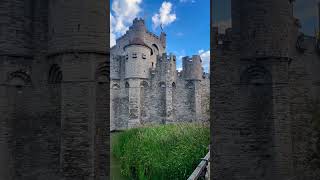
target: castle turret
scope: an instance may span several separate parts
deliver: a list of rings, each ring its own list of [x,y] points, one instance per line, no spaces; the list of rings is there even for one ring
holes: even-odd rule
[[[162,56],[158,56],[157,61],[156,71],[157,77],[159,84],[157,88],[159,88],[158,92],[160,92],[160,96],[158,108],[160,113],[158,113],[162,119],[160,120],[164,123],[173,123],[176,118],[176,110],[174,107],[174,102],[176,90],[177,77],[176,68],[176,57],[172,54],[168,55],[165,53],[163,53]]]
[[[125,58],[126,58],[125,62],[125,78],[148,78],[149,75],[149,71],[152,65],[149,61],[152,51],[152,49],[144,43],[143,39],[137,37],[128,42],[130,43],[124,47],[125,53],[126,51]]]
[[[183,69],[182,71],[184,79],[189,80],[201,80],[202,78],[203,71],[202,68],[202,61],[200,56],[198,55],[193,55],[191,58],[187,56],[182,58],[182,63]]]
[[[135,41],[137,41],[137,39],[140,41],[145,42],[145,36],[147,29],[146,31],[145,21],[143,19],[135,18],[133,21],[132,27],[131,25],[129,28],[129,32],[128,32],[130,36],[129,37],[129,41],[131,41],[132,42],[128,42],[131,43]]]
[[[162,32],[161,32],[160,36],[160,40],[164,49],[166,48],[166,33]]]
[[[131,27],[130,28],[130,29],[135,31],[144,32],[144,33],[146,32],[146,28],[144,19],[140,18],[135,18],[133,21],[133,23]]]
[[[183,57],[182,62],[183,69],[182,70],[182,75],[183,79],[187,82],[186,86],[186,90],[189,91],[190,97],[188,100],[191,107],[193,113],[193,117],[192,120],[200,120],[201,118],[201,91],[200,93],[201,86],[201,82],[203,73],[202,62],[201,57],[198,55],[193,55],[191,58],[187,56],[188,57]]]

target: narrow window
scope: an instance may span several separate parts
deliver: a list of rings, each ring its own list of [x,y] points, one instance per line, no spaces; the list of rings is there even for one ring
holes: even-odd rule
[[[132,56],[132,58],[137,58],[137,53],[133,53]]]

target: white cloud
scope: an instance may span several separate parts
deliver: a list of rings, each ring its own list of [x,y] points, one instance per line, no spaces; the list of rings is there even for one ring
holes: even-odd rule
[[[177,70],[179,72],[183,71],[182,70],[182,67],[178,67]]]
[[[186,53],[184,49],[183,49],[179,51],[174,51],[174,54],[178,55],[175,57],[177,57],[176,61],[177,59],[176,64],[176,68],[179,72],[182,71],[182,58],[186,56]]]
[[[110,25],[111,23],[110,30],[110,45],[115,44],[115,38],[120,36],[124,34],[128,29],[128,27],[141,11],[140,4],[141,6],[142,0],[114,0],[112,4],[112,6],[110,16]]]
[[[156,28],[160,26],[161,25],[162,27],[166,26],[170,24],[176,20],[176,14],[171,12],[172,10],[172,4],[169,2],[165,2],[167,1],[163,2],[159,10],[159,13],[154,14],[153,18],[152,16],[153,27]]]
[[[116,36],[114,31],[114,27],[113,29],[114,25],[114,21],[115,21],[113,16],[110,12],[110,47],[114,46],[116,43]]]
[[[210,50],[206,51],[202,50],[199,50],[198,53],[200,56],[202,60],[202,65],[203,67],[205,72],[209,72],[210,66]]]

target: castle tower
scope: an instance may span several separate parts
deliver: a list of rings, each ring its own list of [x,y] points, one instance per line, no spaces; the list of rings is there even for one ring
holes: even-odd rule
[[[176,70],[176,58],[173,54],[168,55],[164,52],[161,57],[160,55],[157,60],[157,64],[156,71],[158,78],[157,82],[159,82],[158,86],[156,87],[160,90],[156,90],[160,93],[159,99],[159,103],[158,108],[160,110],[158,114],[161,118],[161,122],[166,124],[168,123],[172,123],[175,121],[176,117],[176,110],[175,106],[176,96],[176,85],[177,81]]]
[[[141,123],[141,102],[144,95],[142,94],[141,83],[149,77],[149,71],[151,67],[149,61],[151,54],[152,50],[149,46],[144,43],[143,39],[138,36],[129,41],[129,44],[124,47],[126,53],[125,68],[125,79],[128,87],[129,95],[129,115],[128,126],[129,128],[137,126]],[[138,23],[143,23],[139,21],[140,22],[134,22],[134,27],[138,26],[138,27],[142,28],[142,24],[139,25]]]
[[[186,88],[189,93],[191,98],[189,103],[191,107],[193,116],[192,120],[200,120],[201,118],[201,91],[200,93],[201,85],[201,81],[203,73],[202,65],[202,61],[199,55],[194,55],[190,58],[191,57],[184,57],[182,60],[182,67],[183,65],[182,75],[184,79],[187,83],[186,84]]]
[[[293,166],[291,156],[292,156],[291,127],[289,115],[288,82],[289,63],[291,59],[289,52],[290,29],[293,23],[292,12],[292,1],[282,0],[262,0],[258,2],[247,0],[232,0],[232,28],[233,38],[232,47],[235,52],[221,60],[225,66],[230,66],[224,71],[230,72],[233,79],[230,78],[231,82],[226,81],[216,87],[216,92],[230,92],[228,101],[220,100],[225,98],[215,94],[217,97],[212,108],[216,110],[213,131],[213,144],[215,156],[214,163],[214,178],[219,179],[290,179],[292,176],[292,170]],[[216,79],[216,85],[220,82]],[[219,111],[226,111],[220,114]],[[237,74],[234,78],[232,74]],[[224,109],[231,107],[227,111]]]
[[[164,48],[165,50],[166,46],[166,34],[167,33],[161,32],[160,36],[160,40],[162,44],[162,45]]]
[[[108,97],[109,88],[108,84],[109,76],[107,59],[109,55],[106,48],[108,45],[107,27],[108,17],[107,19],[108,6],[105,1],[95,0],[77,0],[63,1],[49,0],[49,40],[48,55],[49,61],[60,61],[62,70],[63,77],[61,87],[61,132],[62,136],[60,153],[61,155],[60,164],[62,177],[66,179],[107,179],[108,163],[108,145],[105,141],[109,127],[108,120],[109,116],[108,112],[109,96]]]

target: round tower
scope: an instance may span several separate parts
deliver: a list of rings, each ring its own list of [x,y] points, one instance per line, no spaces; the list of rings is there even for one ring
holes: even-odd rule
[[[253,57],[265,57],[267,56],[284,57],[288,56],[288,41],[290,37],[289,33],[289,29],[293,22],[293,1],[287,0],[260,0],[259,2],[248,0],[232,0],[232,18],[233,32],[240,35],[240,41],[241,45],[240,49],[241,53],[241,58],[247,59]]]
[[[107,94],[109,87],[109,68],[111,64],[106,60],[110,58],[107,49],[109,42],[109,36],[107,26],[109,20],[108,13],[108,5],[106,1],[96,0],[49,0],[48,35],[48,57],[49,61],[61,61],[62,78],[61,87],[61,132],[63,136],[61,140],[61,148],[60,163],[62,179],[107,179],[108,145],[104,140],[108,136],[109,124],[107,123],[109,116],[105,109],[109,109],[109,98]]]
[[[135,38],[129,42],[129,44],[124,47],[125,53],[126,51],[125,60],[125,78],[148,78],[149,72],[150,67],[151,69],[151,65],[149,62],[152,50],[151,48],[146,45],[142,39],[138,38]]]
[[[164,49],[166,49],[166,33],[162,32],[161,31],[160,37],[160,41]]]
[[[131,27],[130,25],[129,32],[129,41],[133,41],[137,39],[142,40],[144,43],[145,39],[145,35],[147,30],[145,24],[144,20],[143,19],[135,18],[133,21],[133,23]]]

